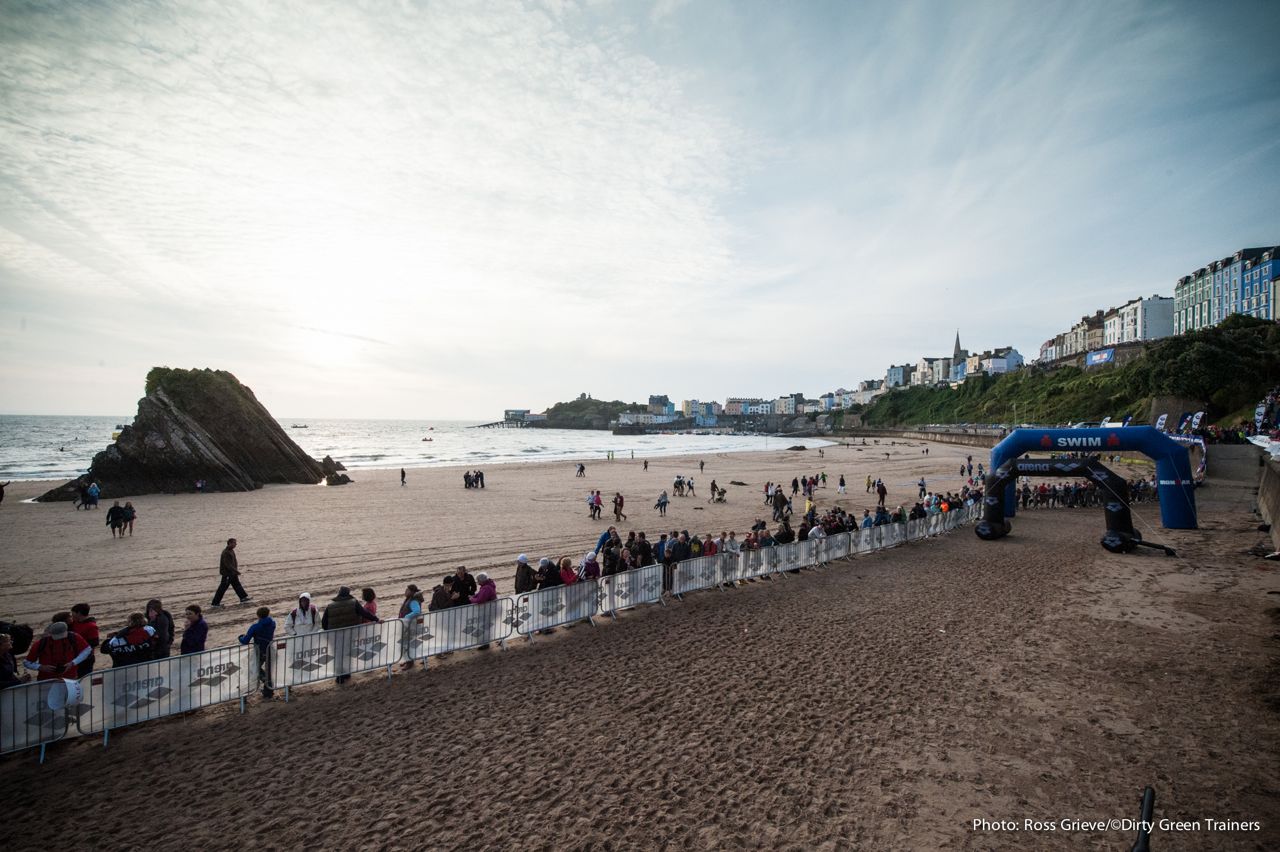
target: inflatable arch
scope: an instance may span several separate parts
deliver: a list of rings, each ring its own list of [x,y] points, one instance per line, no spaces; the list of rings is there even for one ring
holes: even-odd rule
[[[987,487],[984,499],[984,516],[975,529],[976,535],[985,540],[993,540],[1004,537],[1012,530],[1005,511],[1006,484],[1015,483],[1020,476],[1056,476],[1083,477],[1095,481],[1107,498],[1104,508],[1106,517],[1106,533],[1101,541],[1102,546],[1111,552],[1124,553],[1130,552],[1140,545],[1159,548],[1171,554],[1168,548],[1143,542],[1141,535],[1133,528],[1130,507],[1130,494],[1127,481],[1107,468],[1098,459],[1023,459],[1019,458],[1005,463],[987,479]]]
[[[1002,466],[1028,452],[1084,453],[1092,455],[1111,452],[1138,451],[1154,460],[1162,524],[1167,529],[1196,529],[1197,525],[1193,480],[1188,450],[1156,428],[1145,426],[1089,429],[1016,429],[992,449],[989,479],[997,477]],[[1002,506],[1005,518],[1014,517],[1016,506],[1014,496],[1016,477],[1003,484]]]

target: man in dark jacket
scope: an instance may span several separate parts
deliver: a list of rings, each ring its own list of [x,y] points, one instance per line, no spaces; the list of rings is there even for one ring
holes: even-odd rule
[[[474,577],[467,572],[465,566],[458,566],[455,570],[453,586],[454,606],[468,605],[472,596],[476,593],[478,586]]]
[[[532,592],[537,588],[537,582],[533,568],[529,564],[527,554],[520,554],[517,558],[514,589],[517,594]]]
[[[175,633],[175,626],[171,614],[164,610],[162,603],[159,599],[152,599],[147,603],[146,610],[147,623],[156,630],[154,653],[154,658],[158,659],[170,657]]]
[[[237,539],[231,538],[222,552],[220,560],[220,572],[221,580],[211,605],[216,608],[222,606],[221,602],[228,587],[232,588],[238,595],[241,605],[252,600],[242,586],[239,578],[238,561],[235,551],[237,544]]]
[[[431,600],[428,605],[427,609],[432,612],[442,610],[453,606],[452,591],[452,587],[454,578],[453,575],[446,575],[443,579],[441,583],[434,587]]]
[[[538,570],[537,569],[536,576],[538,584],[538,589],[543,589],[555,587],[563,584],[558,568],[554,562],[548,558],[544,557],[540,559]]]
[[[322,617],[322,629],[327,630],[337,630],[341,628],[352,627],[365,622],[378,622],[377,617],[367,611],[351,594],[349,587],[344,586],[339,589],[338,594],[326,608]],[[351,631],[344,631],[334,637],[335,658],[338,674],[335,681],[340,684],[349,680],[350,650],[352,643]]]

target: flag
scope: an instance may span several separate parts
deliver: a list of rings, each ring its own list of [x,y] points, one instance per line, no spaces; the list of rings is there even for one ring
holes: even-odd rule
[[[1158,418],[1155,424],[1155,428],[1162,432],[1164,431],[1166,422],[1168,418],[1168,413],[1162,413]]]
[[[1263,420],[1265,416],[1266,408],[1265,403],[1260,403],[1257,407],[1255,413],[1255,428],[1260,431],[1262,427]]]
[[[1193,418],[1190,425],[1191,430],[1194,431],[1199,428],[1201,422],[1205,413],[1203,410],[1196,413]]]

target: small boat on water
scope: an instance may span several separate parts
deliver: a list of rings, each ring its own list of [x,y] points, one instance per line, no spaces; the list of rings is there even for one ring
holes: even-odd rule
[[[299,429],[303,429],[308,428],[308,424],[292,424],[291,428]]]
[[[433,438],[429,437],[425,437],[422,439],[420,439],[424,442],[428,442],[433,441]]]

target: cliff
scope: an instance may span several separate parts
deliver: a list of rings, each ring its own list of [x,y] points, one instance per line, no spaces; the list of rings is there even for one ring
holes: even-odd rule
[[[250,391],[227,371],[187,370],[156,367],[146,375],[146,396],[139,401],[137,416],[113,444],[95,456],[88,473],[42,495],[40,501],[69,500],[91,479],[98,483],[103,500],[152,493],[193,491],[196,480],[203,480],[205,491],[249,491],[267,484],[316,484],[332,472],[300,449]]]
[[[869,427],[907,426],[934,423],[1052,423],[1132,416],[1139,425],[1161,413],[1206,410],[1210,423],[1222,419],[1231,424],[1251,415],[1255,404],[1280,382],[1280,325],[1235,314],[1217,326],[1152,342],[1143,355],[1123,365],[1086,368],[1070,367],[1049,371],[1034,367],[998,376],[974,377],[957,387],[895,389],[878,397],[863,413],[863,423]]]

